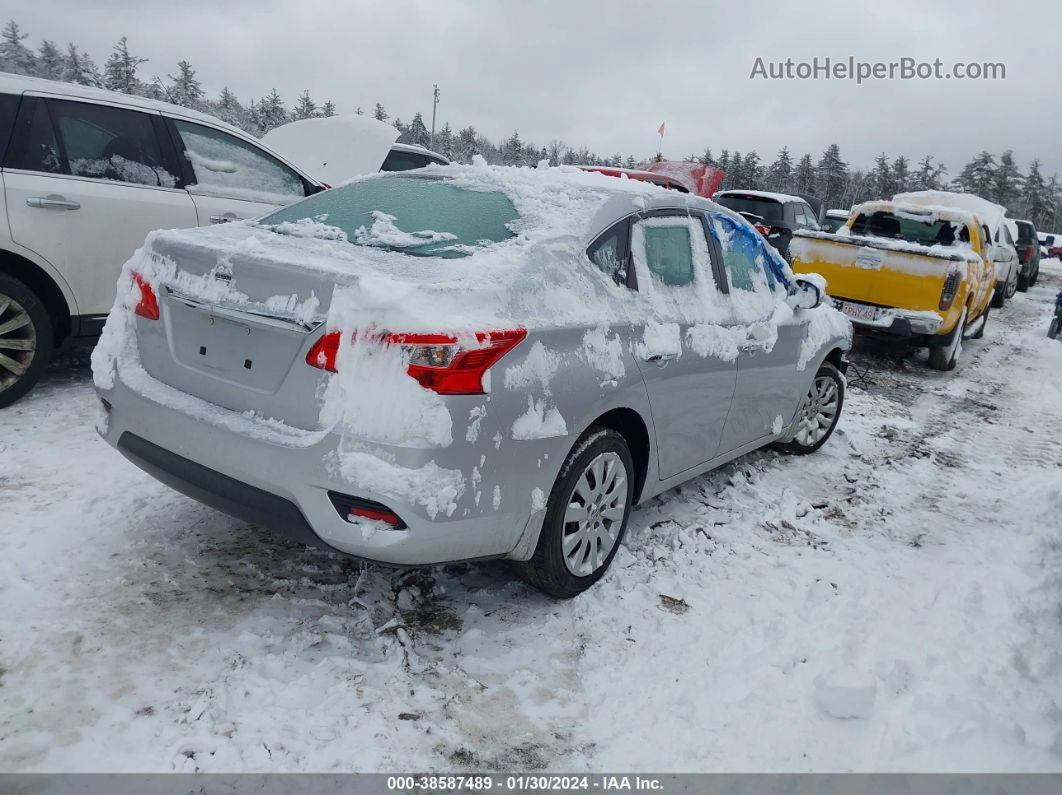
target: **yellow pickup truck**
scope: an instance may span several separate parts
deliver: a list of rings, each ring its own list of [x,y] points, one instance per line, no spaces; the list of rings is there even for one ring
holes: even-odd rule
[[[907,340],[910,344],[929,348],[929,365],[938,370],[952,370],[957,363],[964,337],[980,338],[984,332],[995,282],[992,236],[976,214],[958,208],[915,205],[878,200],[853,207],[848,222],[835,233],[803,230],[796,232],[790,247],[794,273],[819,273],[826,279],[829,293],[840,310],[848,316],[857,330]]]

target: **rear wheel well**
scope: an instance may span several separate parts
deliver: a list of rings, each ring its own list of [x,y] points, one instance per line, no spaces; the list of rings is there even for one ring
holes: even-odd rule
[[[648,469],[650,449],[650,436],[644,421],[637,411],[627,408],[618,408],[609,411],[597,418],[591,425],[609,428],[621,434],[626,441],[636,470],[634,488],[634,503],[638,502],[644,486]]]
[[[37,295],[46,309],[52,322],[55,348],[70,335],[72,329],[71,316],[64,295],[53,279],[43,270],[31,261],[12,252],[0,250],[0,272],[17,279],[22,282]]]
[[[840,371],[843,357],[843,350],[839,348],[835,348],[829,352],[824,359],[832,364]]]

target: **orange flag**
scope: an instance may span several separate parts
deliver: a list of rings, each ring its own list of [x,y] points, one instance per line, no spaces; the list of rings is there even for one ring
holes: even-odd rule
[[[658,135],[663,136],[665,131],[665,123],[662,123],[658,129]]]

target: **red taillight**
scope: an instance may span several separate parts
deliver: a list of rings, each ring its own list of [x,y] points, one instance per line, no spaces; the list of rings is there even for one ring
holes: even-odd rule
[[[341,332],[330,332],[318,339],[306,356],[306,362],[312,366],[332,372],[336,372],[336,358],[341,338]]]
[[[945,280],[938,306],[941,311],[946,311],[950,308],[956,295],[960,279],[959,273],[953,271],[949,273]]]
[[[483,377],[487,370],[526,337],[526,329],[501,331],[476,332],[475,345],[451,335],[435,334],[396,333],[381,335],[380,340],[384,345],[400,345],[408,358],[408,374],[424,387],[441,394],[484,394]],[[336,373],[336,357],[341,339],[340,332],[332,332],[320,338],[307,355],[306,362],[312,366]]]
[[[771,227],[765,224],[755,223],[754,226],[757,230],[763,237],[767,237],[771,231]]]
[[[361,518],[385,522],[396,527],[403,523],[399,516],[390,510],[380,509],[359,505],[352,505],[348,507],[347,519],[350,520]]]
[[[156,294],[151,286],[143,276],[139,273],[134,271],[132,274],[133,285],[138,289],[139,294],[138,301],[134,311],[136,315],[152,320],[158,320],[160,316],[159,306]]]
[[[1034,246],[1031,244],[1026,247],[1025,258],[1025,262],[1031,262],[1033,258],[1034,250]]]

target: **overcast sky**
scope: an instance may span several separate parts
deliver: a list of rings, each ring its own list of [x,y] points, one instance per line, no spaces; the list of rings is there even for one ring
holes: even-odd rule
[[[371,0],[310,0],[299,3],[273,0],[46,0],[6,0],[2,14],[17,19],[35,47],[43,37],[86,47],[101,66],[117,37],[127,35],[133,53],[152,59],[142,67],[144,77],[174,73],[177,60],[189,59],[210,94],[227,84],[243,101],[277,88],[289,104],[306,87],[319,103],[331,97],[342,113],[380,103],[407,122],[419,110],[430,125],[432,83],[440,85],[439,124],[472,125],[495,140],[518,129],[522,137],[542,145],[554,138],[607,155],[617,152],[643,157],[655,152],[659,124],[667,122],[663,153],[674,158],[705,149],[756,150],[769,163],[783,143],[797,155],[810,151],[816,160],[827,143],[836,142],[852,167],[868,167],[879,150],[916,159],[928,152],[946,163],[951,176],[977,151],[1013,148],[1022,168],[1034,156],[1062,175],[1062,6],[1056,3],[961,2],[789,3],[534,0]],[[930,80],[926,81],[752,80],[749,75],[758,56],[766,61],[809,60],[814,57],[874,61],[942,59],[946,71],[956,61],[1005,62],[1007,79],[991,81]]]

